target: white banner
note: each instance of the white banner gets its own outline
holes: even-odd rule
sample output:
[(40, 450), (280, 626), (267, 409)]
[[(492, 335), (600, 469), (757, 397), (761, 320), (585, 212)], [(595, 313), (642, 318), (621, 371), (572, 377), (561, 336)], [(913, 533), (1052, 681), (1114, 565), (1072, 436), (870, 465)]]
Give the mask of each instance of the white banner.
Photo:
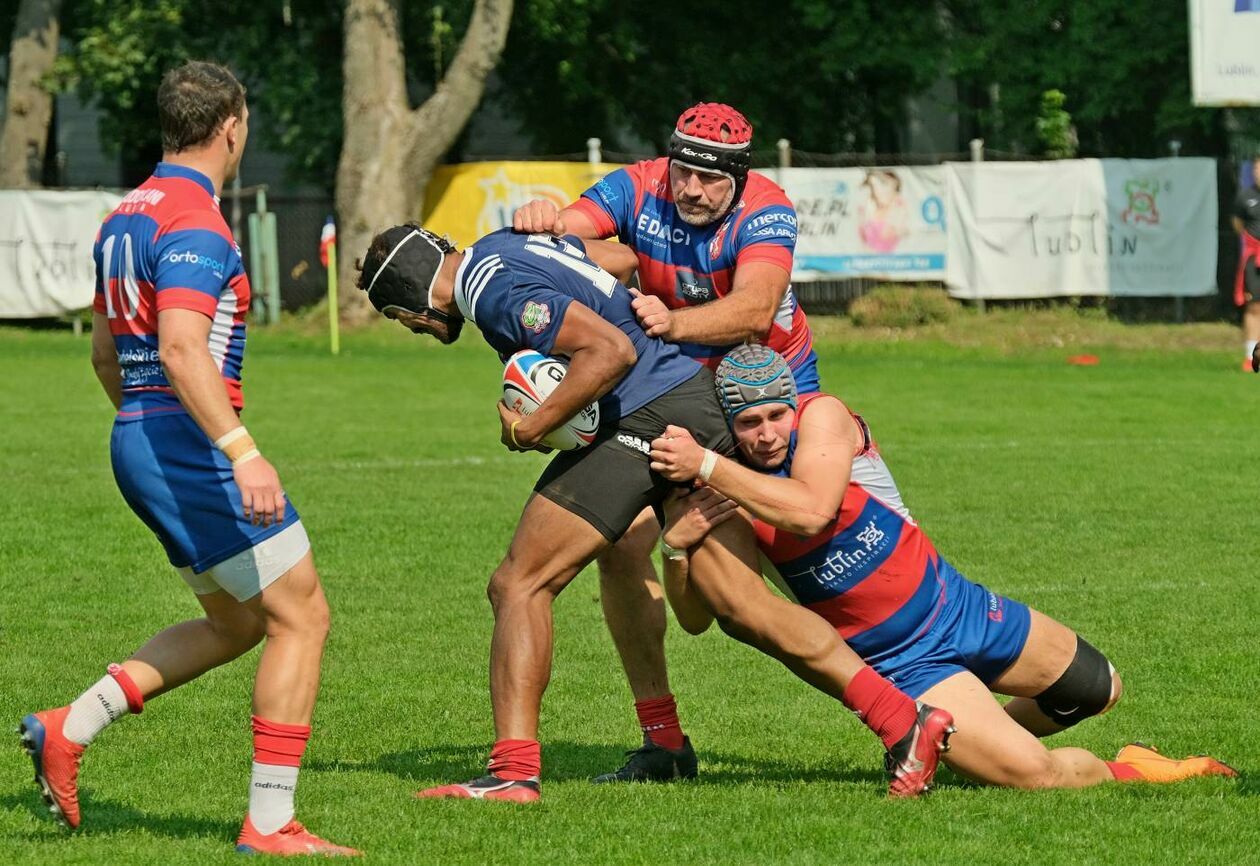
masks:
[(1190, 0), (1191, 75), (1194, 105), (1202, 106), (1260, 106), (1260, 0)]
[(940, 280), (944, 278), (946, 243), (945, 235), (944, 174), (942, 166), (921, 167), (857, 168), (787, 168), (767, 173), (783, 187), (797, 210), (799, 235), (795, 251), (793, 280), (870, 277), (900, 280)]
[(61, 315), (91, 306), (94, 294), (94, 270), (92, 248), (102, 221), (121, 201), (119, 194), (102, 191), (2, 190), (0, 194), (0, 318), (30, 318)]
[(1218, 218), (1215, 167), (1211, 158), (1151, 160), (1071, 160), (1012, 163), (946, 163), (949, 234), (947, 284), (954, 297), (994, 299), (1076, 296), (1194, 296), (1215, 294)]

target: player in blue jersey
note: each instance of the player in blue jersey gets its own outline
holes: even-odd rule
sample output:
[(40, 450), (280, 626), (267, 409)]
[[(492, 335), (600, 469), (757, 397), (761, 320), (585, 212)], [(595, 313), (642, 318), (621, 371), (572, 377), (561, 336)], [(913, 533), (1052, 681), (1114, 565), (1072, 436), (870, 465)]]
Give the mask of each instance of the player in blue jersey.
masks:
[[(634, 303), (636, 314), (648, 334), (677, 343), (687, 356), (712, 368), (728, 350), (745, 341), (762, 341), (788, 359), (802, 394), (819, 390), (817, 362), (809, 323), (789, 284), (798, 218), (785, 192), (766, 176), (750, 169), (753, 129), (743, 114), (729, 105), (702, 102), (683, 111), (670, 138), (668, 156), (619, 168), (595, 183), (563, 211), (545, 198), (530, 202), (514, 213), (514, 229), (529, 232), (571, 233), (587, 239), (616, 236), (626, 245), (643, 294)], [(664, 647), (666, 624), (663, 596), (651, 557), (661, 529), (651, 512), (645, 512), (617, 544), (598, 557), (604, 615), (634, 696), (644, 743), (619, 770), (601, 775), (595, 781), (668, 781), (681, 776), (680, 766), (695, 764), (695, 755), (685, 738), (668, 677)]]
[(245, 90), (226, 68), (194, 61), (165, 74), (158, 95), (164, 157), (151, 178), (129, 194), (103, 224), (95, 249), (97, 286), (91, 357), (101, 385), (117, 412), (110, 442), (115, 479), (126, 502), (163, 544), (169, 560), (193, 590), (206, 615), (162, 631), (67, 706), (23, 717), (19, 730), (53, 815), (72, 828), (80, 824), (77, 777), (83, 749), (110, 723), (141, 710), (145, 702), (239, 656), (265, 640), (253, 694), (254, 757), (248, 808), (237, 843), (238, 852), (281, 854), (356, 854), (313, 835), (294, 819), (293, 802), (301, 756), (309, 738), (329, 615), (307, 535), (271, 464), (262, 455), (239, 418), (243, 406), (240, 379), (250, 289), (237, 248), (218, 208), (218, 192), (236, 175), (247, 139)]
[[(456, 797), (530, 802), (538, 799), (541, 766), (538, 726), (539, 705), (550, 674), (552, 639), (551, 605), (556, 595), (599, 553), (620, 538), (644, 508), (659, 507), (672, 485), (649, 468), (648, 443), (672, 423), (686, 429), (715, 452), (729, 453), (734, 445), (714, 393), (712, 373), (683, 356), (676, 346), (648, 336), (636, 320), (632, 293), (585, 254), (601, 242), (499, 231), (483, 238), (463, 252), (417, 226), (399, 226), (378, 234), (367, 254), (359, 283), (376, 309), (409, 329), (452, 343), (471, 320), (502, 360), (523, 348), (569, 359), (567, 375), (534, 414), (523, 418), (499, 403), (502, 443), (514, 450), (534, 449), (546, 434), (598, 399), (602, 426), (591, 446), (558, 454), (539, 477), (508, 550), (488, 586), (495, 617), (490, 676), (496, 738), (486, 777), (420, 791), (422, 797)], [(916, 704), (864, 665), (822, 619), (772, 596), (761, 581), (728, 586), (731, 611), (724, 625), (746, 642), (779, 659), (802, 678), (856, 710), (897, 756), (893, 793), (912, 795), (921, 792), (933, 777), (944, 731), (922, 729), (921, 719), (949, 717)], [(730, 541), (717, 532), (698, 554), (696, 574), (725, 575)]]

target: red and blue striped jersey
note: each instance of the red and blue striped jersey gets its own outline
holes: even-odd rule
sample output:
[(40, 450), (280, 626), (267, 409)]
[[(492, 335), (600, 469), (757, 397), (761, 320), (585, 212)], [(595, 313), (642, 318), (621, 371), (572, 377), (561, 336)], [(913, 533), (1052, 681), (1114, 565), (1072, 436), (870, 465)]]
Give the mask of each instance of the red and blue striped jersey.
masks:
[[(615, 235), (638, 254), (641, 289), (660, 298), (672, 309), (702, 304), (728, 295), (738, 265), (759, 261), (774, 264), (790, 273), (797, 234), (797, 216), (784, 191), (763, 175), (750, 171), (740, 203), (725, 217), (708, 226), (694, 227), (681, 219), (674, 204), (669, 178), (669, 158), (661, 158), (620, 168), (597, 182), (572, 205), (591, 220), (602, 239)], [(795, 371), (816, 364), (811, 332), (806, 318), (789, 285), (765, 343), (783, 355)], [(683, 353), (713, 368), (733, 346), (711, 346), (681, 343)], [(802, 392), (817, 390), (816, 380), (810, 388), (798, 381)]]
[(122, 372), (123, 404), (118, 417), (123, 420), (142, 417), (145, 413), (177, 411), (183, 409), (167, 379), (158, 355), (158, 312), (168, 309), (185, 309), (200, 312), (212, 320), (207, 346), (223, 377), (228, 396), (238, 412), (243, 406), (241, 375), (245, 337), (245, 317), (250, 305), (250, 288), (239, 250), (222, 216), (211, 180), (191, 168), (162, 162), (148, 180), (127, 195), (103, 223), (93, 250), (96, 268), (95, 311), (108, 317)]
[[(944, 598), (937, 572), (939, 557), (932, 543), (912, 519), (863, 419), (852, 415), (864, 434), (864, 447), (856, 457), (839, 513), (823, 531), (811, 537), (800, 536), (755, 519), (754, 526), (762, 553), (772, 566), (770, 577), (788, 597), (819, 614), (831, 624), (859, 655), (867, 658), (916, 638), (934, 622)], [(769, 475), (790, 476), (801, 416), (814, 401), (831, 395), (815, 394), (800, 399), (786, 461)]]

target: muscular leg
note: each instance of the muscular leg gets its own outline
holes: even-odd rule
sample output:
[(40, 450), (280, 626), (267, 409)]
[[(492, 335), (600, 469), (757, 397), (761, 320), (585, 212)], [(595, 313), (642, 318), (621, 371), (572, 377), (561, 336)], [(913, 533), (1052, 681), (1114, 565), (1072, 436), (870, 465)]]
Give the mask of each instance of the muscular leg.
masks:
[(490, 682), (497, 740), (536, 740), (541, 699), (550, 678), (552, 655), (552, 603), (557, 594), (607, 545), (607, 541), (591, 524), (542, 496), (530, 496), (506, 555), (492, 577), (487, 591), (496, 617), (492, 641)]
[(715, 528), (692, 554), (690, 562), (690, 582), (712, 612), (723, 631), (735, 638), (779, 660), (801, 679), (836, 699), (842, 699), (848, 682), (866, 665), (844, 642), (830, 624), (806, 608), (793, 604), (771, 592), (760, 574), (755, 540), (747, 520), (737, 517)]
[(269, 586), (249, 603), (258, 605), (266, 630), (266, 641), (257, 671), (253, 699), (254, 713), (271, 721), (284, 724), (309, 725), (318, 689), (322, 656), (330, 626), (329, 610), (312, 557), (309, 551), (296, 566)]
[(650, 557), (660, 532), (660, 526), (652, 510), (646, 508), (623, 537), (599, 556), (600, 592), (602, 610), (635, 700), (640, 701), (661, 697), (670, 693), (664, 646), (666, 623), (664, 594)]
[(1049, 750), (1035, 737), (1006, 714), (983, 683), (971, 673), (963, 671), (934, 686), (921, 696), (921, 700), (946, 710), (952, 714), (958, 729), (950, 741), (950, 750), (942, 758), (956, 771), (983, 783), (1028, 789), (1085, 787), (1115, 779), (1105, 762), (1083, 749), (1067, 748)]
[[(1039, 737), (1051, 735), (1067, 728), (1045, 715), (1034, 699), (1057, 681), (1072, 662), (1077, 650), (1077, 635), (1073, 630), (1036, 610), (1030, 609), (1031, 623), (1028, 639), (1017, 661), (990, 685), (992, 690), (1001, 694), (1017, 696), (1005, 706), (1006, 713), (1026, 730)], [(1098, 714), (1105, 713), (1117, 703), (1122, 694), (1122, 683), (1118, 674), (1113, 673), (1110, 700)]]
[(189, 621), (164, 630), (139, 649), (123, 666), (146, 697), (159, 695), (243, 654), (265, 636), (266, 642), (255, 680), (254, 713), (283, 724), (309, 724), (318, 688), (320, 664), (329, 625), (329, 611), (310, 551), (300, 562), (253, 598), (240, 603), (223, 591), (197, 596), (207, 614), (206, 619)]
[(179, 686), (218, 666), (235, 659), (258, 644), (264, 634), (264, 624), (256, 610), (238, 601), (224, 590), (196, 596), (206, 614), (205, 618), (186, 621), (168, 628), (153, 637), (122, 665), (146, 698), (154, 697)]

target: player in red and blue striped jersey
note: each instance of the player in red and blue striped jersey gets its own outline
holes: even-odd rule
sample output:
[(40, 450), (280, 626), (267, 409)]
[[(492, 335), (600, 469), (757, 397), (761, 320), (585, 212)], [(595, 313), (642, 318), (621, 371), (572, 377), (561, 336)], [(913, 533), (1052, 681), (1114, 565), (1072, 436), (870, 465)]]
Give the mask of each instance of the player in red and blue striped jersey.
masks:
[[(705, 480), (705, 489), (668, 505), (666, 541), (679, 555), (667, 563), (666, 588), (681, 624), (693, 634), (704, 630), (712, 619), (712, 574), (689, 576), (688, 550), (738, 504), (750, 512), (768, 574), (787, 597), (821, 615), (871, 667), (910, 696), (951, 713), (958, 728), (943, 759), (956, 770), (985, 783), (1025, 788), (1081, 787), (1114, 780), (1172, 781), (1197, 775), (1237, 775), (1222, 763), (1202, 756), (1175, 762), (1140, 744), (1127, 745), (1112, 763), (1077, 748), (1048, 749), (1037, 740), (1109, 710), (1121, 696), (1121, 682), (1106, 657), (1065, 625), (965, 578), (940, 555), (910, 514), (864, 420), (830, 394), (798, 395), (783, 358), (761, 346), (745, 346), (731, 353), (717, 369), (717, 389), (739, 448), (739, 461), (706, 452), (683, 429), (674, 427), (652, 443), (652, 467), (673, 481)], [(990, 691), (1015, 697), (1003, 708)], [(755, 560), (742, 565), (755, 571)]]
[(254, 756), (248, 809), (237, 843), (238, 852), (280, 854), (355, 854), (309, 833), (294, 817), (293, 802), (300, 761), (308, 740), (329, 614), (305, 530), (276, 473), (241, 423), (241, 372), (250, 289), (239, 252), (219, 211), (218, 191), (236, 175), (247, 139), (246, 91), (225, 67), (193, 61), (167, 73), (157, 95), (165, 156), (151, 178), (128, 194), (104, 222), (95, 247), (97, 287), (93, 324), (93, 365), (117, 413), (111, 437), (111, 461), (122, 497), (164, 545), (168, 559), (196, 594), (206, 617), (177, 624), (157, 635), (67, 706), (26, 715), (19, 728), (43, 793), (54, 815), (74, 829), (80, 822), (77, 777), (83, 750), (112, 722), (143, 709), (143, 703), (241, 655), (265, 639), (253, 697)]
[[(637, 163), (610, 173), (561, 212), (545, 199), (528, 203), (513, 216), (517, 231), (571, 233), (588, 239), (616, 236), (634, 252), (642, 296), (635, 303), (636, 314), (649, 335), (677, 343), (686, 355), (712, 368), (735, 345), (749, 341), (763, 342), (788, 358), (801, 393), (817, 392), (819, 385), (811, 328), (789, 284), (797, 230), (797, 214), (783, 190), (765, 176), (749, 170), (753, 128), (745, 116), (728, 105), (702, 102), (681, 113), (671, 138), (668, 157)], [(625, 767), (596, 781), (674, 779), (679, 761), (696, 762), (684, 737), (669, 684), (664, 652), (665, 606), (650, 556), (661, 527), (646, 511), (617, 544), (599, 559), (603, 610), (633, 692), (645, 743)]]

